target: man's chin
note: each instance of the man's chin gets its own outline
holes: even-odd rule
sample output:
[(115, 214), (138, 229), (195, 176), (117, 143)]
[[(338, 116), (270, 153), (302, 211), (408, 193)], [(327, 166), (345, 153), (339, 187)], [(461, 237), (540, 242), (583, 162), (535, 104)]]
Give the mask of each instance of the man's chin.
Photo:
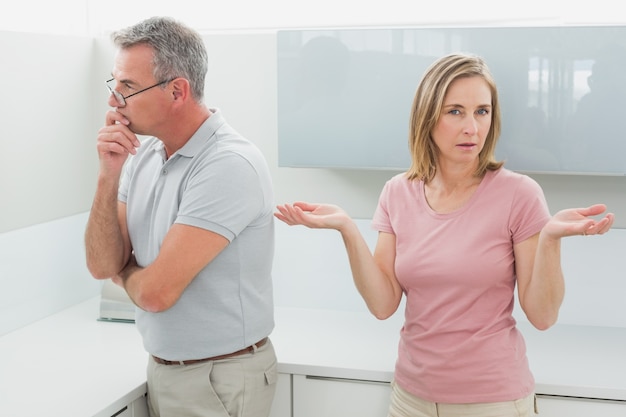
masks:
[(127, 126), (131, 132), (137, 135), (144, 135), (146, 134), (142, 132), (141, 129), (139, 129), (132, 125), (132, 123)]

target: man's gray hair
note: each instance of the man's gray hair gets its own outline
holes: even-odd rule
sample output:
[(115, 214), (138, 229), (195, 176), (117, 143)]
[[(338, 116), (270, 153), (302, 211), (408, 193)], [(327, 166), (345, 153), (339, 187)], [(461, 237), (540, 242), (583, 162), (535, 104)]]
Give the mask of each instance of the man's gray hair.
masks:
[(158, 81), (165, 81), (180, 77), (187, 79), (190, 83), (193, 97), (199, 102), (203, 101), (206, 74), (208, 65), (208, 55), (203, 40), (198, 32), (169, 17), (152, 17), (124, 29), (111, 33), (111, 39), (118, 48), (123, 49), (140, 44), (150, 45), (154, 49), (153, 74)]

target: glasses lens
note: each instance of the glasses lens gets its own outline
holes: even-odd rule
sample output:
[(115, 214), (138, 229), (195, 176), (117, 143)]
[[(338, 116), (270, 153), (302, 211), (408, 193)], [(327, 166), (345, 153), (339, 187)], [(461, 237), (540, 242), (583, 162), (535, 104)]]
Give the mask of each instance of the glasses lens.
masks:
[(112, 79), (106, 81), (106, 85), (109, 92), (113, 95), (120, 106), (125, 106), (125, 100), (122, 94), (115, 89), (115, 81), (116, 80)]

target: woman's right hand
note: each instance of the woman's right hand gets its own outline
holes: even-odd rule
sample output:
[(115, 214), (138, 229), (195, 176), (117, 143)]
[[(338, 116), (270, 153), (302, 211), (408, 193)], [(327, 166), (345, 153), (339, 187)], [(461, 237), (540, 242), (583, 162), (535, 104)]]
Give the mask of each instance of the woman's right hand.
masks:
[(303, 225), (312, 228), (320, 228), (341, 230), (346, 225), (352, 223), (351, 219), (345, 211), (336, 205), (326, 204), (314, 204), (303, 202), (294, 202), (296, 203), (279, 205), (277, 207), (278, 212), (274, 213), (275, 217), (289, 225)]

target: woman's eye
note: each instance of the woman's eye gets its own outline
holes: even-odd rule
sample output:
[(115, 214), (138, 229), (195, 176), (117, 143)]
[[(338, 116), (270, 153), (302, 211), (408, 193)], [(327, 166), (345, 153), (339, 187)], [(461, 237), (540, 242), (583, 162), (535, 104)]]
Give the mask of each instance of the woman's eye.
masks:
[(478, 114), (482, 115), (486, 115), (489, 114), (489, 110), (487, 109), (479, 109), (478, 112)]
[(449, 114), (456, 115), (460, 114), (460, 110), (456, 109), (453, 109), (449, 111)]

